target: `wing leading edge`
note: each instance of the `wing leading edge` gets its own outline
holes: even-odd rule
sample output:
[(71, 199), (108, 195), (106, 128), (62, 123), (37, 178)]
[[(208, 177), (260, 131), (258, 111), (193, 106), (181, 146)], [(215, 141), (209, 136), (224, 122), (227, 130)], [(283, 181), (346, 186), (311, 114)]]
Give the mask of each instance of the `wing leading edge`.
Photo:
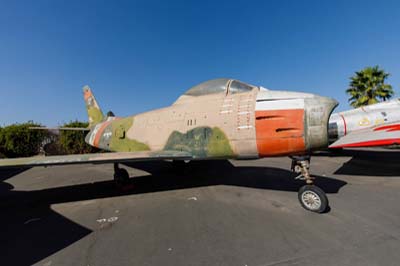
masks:
[(125, 152), (103, 153), (80, 154), (76, 155), (45, 156), (39, 156), (23, 158), (9, 159), (0, 159), (0, 167), (22, 167), (45, 166), (59, 165), (76, 164), (94, 164), (127, 162), (138, 161), (161, 160), (189, 160), (194, 158), (190, 153), (175, 151), (162, 151), (158, 152), (150, 151), (146, 151), (142, 152)]
[(329, 148), (336, 148), (359, 147), (366, 147), (387, 146), (391, 145), (400, 144), (400, 123), (392, 123), (394, 124), (383, 125), (363, 130), (351, 132), (350, 134), (344, 136), (335, 142), (330, 145)]

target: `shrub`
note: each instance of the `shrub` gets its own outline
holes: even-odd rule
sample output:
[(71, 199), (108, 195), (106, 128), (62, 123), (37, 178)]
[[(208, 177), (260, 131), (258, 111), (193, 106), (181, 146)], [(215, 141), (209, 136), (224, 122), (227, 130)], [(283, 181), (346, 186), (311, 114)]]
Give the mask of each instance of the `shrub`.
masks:
[(42, 125), (30, 121), (29, 122), (20, 124), (14, 124), (1, 128), (0, 133), (0, 152), (1, 156), (10, 158), (19, 157), (26, 157), (35, 155), (39, 153), (41, 147), (43, 142), (48, 138), (48, 132), (43, 130), (32, 130), (28, 128), (33, 127), (37, 127)]
[[(78, 154), (98, 152), (99, 150), (89, 145), (85, 142), (85, 138), (88, 132), (86, 131), (60, 130), (59, 143), (63, 151), (67, 154)], [(84, 127), (88, 127), (88, 123), (84, 122), (75, 121), (63, 125), (62, 127), (78, 127), (82, 128)]]

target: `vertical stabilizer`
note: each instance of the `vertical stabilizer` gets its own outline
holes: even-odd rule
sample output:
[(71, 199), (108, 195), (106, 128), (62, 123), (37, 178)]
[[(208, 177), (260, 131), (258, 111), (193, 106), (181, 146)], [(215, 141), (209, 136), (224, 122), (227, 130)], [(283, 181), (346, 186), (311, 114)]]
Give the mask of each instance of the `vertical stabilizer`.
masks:
[(84, 86), (83, 89), (84, 98), (88, 115), (89, 127), (93, 127), (96, 124), (103, 121), (104, 120), (104, 116), (89, 86)]

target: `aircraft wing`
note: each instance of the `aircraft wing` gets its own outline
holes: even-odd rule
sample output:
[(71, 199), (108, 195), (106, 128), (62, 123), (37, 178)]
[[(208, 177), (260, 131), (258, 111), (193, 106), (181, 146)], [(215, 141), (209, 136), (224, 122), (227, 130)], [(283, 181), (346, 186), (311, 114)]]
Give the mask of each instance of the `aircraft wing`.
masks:
[(384, 125), (376, 126), (376, 127), (358, 131), (351, 132), (350, 134), (344, 136), (335, 142), (330, 145), (329, 148), (335, 148), (358, 147), (388, 146), (389, 145), (400, 144), (400, 123), (394, 123), (392, 124)]
[(27, 166), (25, 167), (42, 166), (60, 165), (75, 164), (93, 164), (114, 163), (138, 161), (161, 160), (189, 160), (194, 158), (189, 152), (171, 151), (161, 151), (157, 152), (151, 151), (145, 151), (141, 152), (121, 152), (99, 153), (52, 156), (37, 156), (24, 158), (8, 159), (0, 159), (0, 167), (20, 167)]

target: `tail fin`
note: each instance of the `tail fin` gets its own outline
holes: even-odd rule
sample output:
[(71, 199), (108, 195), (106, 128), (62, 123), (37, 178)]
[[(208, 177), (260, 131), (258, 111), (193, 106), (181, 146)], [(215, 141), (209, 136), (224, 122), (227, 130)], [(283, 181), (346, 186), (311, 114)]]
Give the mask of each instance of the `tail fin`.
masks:
[(84, 98), (86, 106), (87, 111), (88, 113), (89, 127), (91, 127), (98, 123), (103, 121), (104, 120), (104, 116), (89, 86), (84, 86), (86, 87), (83, 87)]

